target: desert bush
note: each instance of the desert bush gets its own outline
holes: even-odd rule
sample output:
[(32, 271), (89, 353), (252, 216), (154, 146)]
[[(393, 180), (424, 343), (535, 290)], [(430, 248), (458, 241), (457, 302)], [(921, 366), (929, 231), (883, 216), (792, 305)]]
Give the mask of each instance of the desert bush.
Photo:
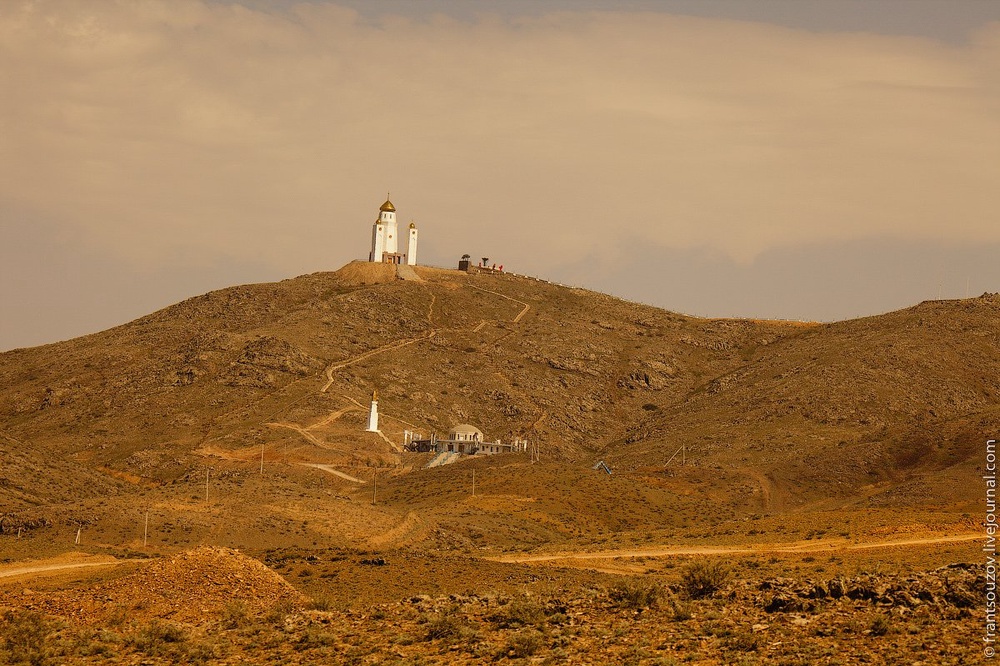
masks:
[(163, 657), (178, 656), (184, 652), (183, 645), (187, 640), (187, 634), (183, 629), (175, 625), (157, 620), (153, 620), (150, 624), (127, 636), (124, 641), (125, 645), (139, 652), (152, 657)]
[(38, 666), (49, 662), (46, 646), (46, 640), (52, 629), (49, 624), (41, 614), (31, 611), (6, 611), (0, 623), (0, 635), (2, 635), (2, 644), (10, 664), (26, 663)]
[(340, 637), (335, 633), (311, 626), (305, 629), (299, 636), (295, 644), (295, 648), (300, 651), (320, 647), (327, 647), (336, 644)]
[(513, 635), (507, 644), (504, 651), (506, 655), (515, 658), (524, 658), (532, 656), (540, 650), (544, 644), (544, 640), (542, 634), (536, 630), (532, 629), (519, 632)]
[(693, 611), (690, 603), (683, 602), (671, 596), (670, 602), (670, 606), (672, 613), (672, 619), (677, 622), (683, 622), (689, 620), (693, 617)]
[(725, 644), (728, 649), (743, 652), (755, 652), (761, 647), (762, 643), (760, 636), (750, 631), (739, 631), (727, 637)]
[(889, 632), (891, 624), (889, 618), (883, 615), (875, 617), (870, 626), (870, 631), (873, 636), (884, 636)]
[(656, 606), (662, 594), (662, 590), (657, 584), (647, 585), (640, 583), (621, 582), (613, 586), (609, 591), (609, 597), (618, 607), (639, 611)]
[(284, 624), (286, 617), (295, 611), (292, 603), (286, 600), (279, 603), (271, 608), (265, 618), (266, 622), (272, 625), (280, 625)]
[(427, 616), (424, 637), (425, 641), (442, 640), (449, 643), (463, 642), (471, 645), (479, 642), (480, 636), (476, 630), (454, 615), (441, 613)]
[(68, 646), (64, 645), (63, 650), (66, 655), (89, 657), (101, 656), (108, 657), (114, 656), (115, 652), (114, 647), (121, 642), (121, 636), (115, 632), (105, 629), (100, 630), (85, 628), (68, 635)]
[(248, 620), (248, 613), (245, 603), (239, 600), (233, 600), (226, 604), (222, 612), (221, 623), (222, 627), (226, 629), (236, 629), (245, 625)]
[(488, 619), (500, 628), (516, 628), (524, 626), (536, 625), (544, 622), (546, 616), (543, 608), (538, 602), (526, 597), (518, 597), (498, 610), (498, 612), (491, 615)]
[(704, 598), (712, 595), (724, 586), (730, 575), (730, 570), (722, 562), (707, 562), (699, 561), (691, 564), (682, 572), (681, 582), (682, 588), (689, 598), (696, 599)]
[(329, 611), (332, 607), (332, 603), (328, 597), (317, 597), (312, 599), (307, 603), (307, 608), (311, 610), (324, 611)]
[(559, 626), (568, 624), (570, 620), (569, 616), (565, 613), (557, 611), (548, 616), (547, 620), (549, 624)]
[(435, 614), (427, 619), (425, 630), (425, 640), (429, 641), (452, 638), (457, 636), (461, 630), (461, 625), (456, 619), (449, 615), (441, 614)]

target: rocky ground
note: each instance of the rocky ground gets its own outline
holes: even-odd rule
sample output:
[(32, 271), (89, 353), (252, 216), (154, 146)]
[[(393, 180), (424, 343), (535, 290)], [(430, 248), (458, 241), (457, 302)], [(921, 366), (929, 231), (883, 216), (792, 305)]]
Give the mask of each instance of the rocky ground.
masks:
[[(11, 663), (53, 664), (264, 663), (415, 664), (532, 663), (551, 664), (896, 664), (975, 664), (981, 655), (981, 622), (977, 613), (984, 583), (982, 567), (960, 564), (905, 575), (872, 573), (822, 579), (735, 576), (721, 561), (697, 560), (684, 567), (675, 583), (664, 584), (642, 577), (583, 580), (577, 571), (537, 593), (476, 592), (438, 596), (418, 595), (357, 610), (332, 610), (323, 598), (306, 599), (278, 574), (257, 560), (229, 549), (203, 548), (148, 563), (94, 585), (50, 591), (0, 587), (0, 657)], [(380, 566), (377, 557), (363, 566)]]

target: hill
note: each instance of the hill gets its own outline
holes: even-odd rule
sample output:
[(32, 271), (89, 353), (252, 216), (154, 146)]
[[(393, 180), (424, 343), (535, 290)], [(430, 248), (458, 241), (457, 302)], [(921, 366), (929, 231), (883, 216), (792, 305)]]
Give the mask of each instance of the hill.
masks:
[[(750, 519), (777, 526), (793, 510), (807, 532), (839, 521), (820, 512), (847, 510), (885, 521), (895, 507), (909, 507), (908, 522), (955, 521), (976, 502), (976, 467), (984, 439), (1000, 425), (994, 378), (1000, 374), (997, 296), (922, 304), (899, 312), (835, 324), (699, 319), (521, 276), (417, 268), (418, 280), (397, 280), (391, 267), (354, 262), (335, 272), (221, 290), (190, 299), (115, 329), (65, 342), (0, 354), (0, 434), (5, 462), (0, 474), (1, 534), (22, 530), (47, 543), (66, 543), (81, 525), (93, 544), (134, 547), (141, 536), (138, 515), (153, 512), (156, 544), (178, 547), (195, 544), (263, 548), (295, 544), (489, 550), (681, 535), (716, 539), (720, 525)], [(398, 452), (404, 430), (441, 434), (462, 421), (475, 424), (490, 438), (526, 437), (539, 448), (541, 463), (511, 454), (425, 470), (426, 456)], [(363, 431), (368, 399), (378, 390), (384, 438)], [(611, 465), (612, 476), (590, 469), (601, 458)], [(379, 474), (377, 505), (371, 506), (374, 475)], [(472, 469), (477, 473), (477, 497), (470, 497)]]

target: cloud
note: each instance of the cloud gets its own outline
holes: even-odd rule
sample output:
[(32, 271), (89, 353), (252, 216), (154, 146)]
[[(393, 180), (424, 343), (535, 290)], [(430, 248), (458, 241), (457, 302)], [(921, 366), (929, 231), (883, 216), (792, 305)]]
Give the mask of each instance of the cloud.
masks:
[(0, 220), (44, 218), (56, 232), (134, 269), (171, 266), (183, 271), (185, 261), (260, 265), (289, 273), (335, 268), (350, 258), (366, 256), (370, 224), (388, 187), (402, 216), (420, 224), (424, 256), (446, 264), (464, 252), (496, 256), (509, 266), (542, 272), (589, 257), (614, 269), (631, 259), (622, 239), (678, 251), (702, 247), (745, 264), (773, 249), (875, 236), (951, 242), (997, 242), (1000, 174), (1000, 24), (989, 24), (961, 46), (910, 37), (810, 32), (761, 24), (650, 13), (570, 12), (504, 18), (368, 17), (332, 4), (302, 4), (271, 11), (193, 1), (106, 3), (44, 1), (0, 5), (0, 75), (5, 93), (0, 108)]

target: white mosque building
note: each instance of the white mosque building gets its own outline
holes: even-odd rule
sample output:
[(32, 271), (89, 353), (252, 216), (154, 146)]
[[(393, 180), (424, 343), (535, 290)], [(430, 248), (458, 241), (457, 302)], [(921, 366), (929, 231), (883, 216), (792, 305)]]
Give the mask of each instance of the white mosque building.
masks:
[(418, 233), (415, 223), (410, 222), (405, 241), (401, 244), (397, 224), (396, 209), (387, 195), (387, 199), (381, 206), (379, 215), (373, 225), (371, 250), (369, 258), (369, 262), (412, 265), (416, 265)]

